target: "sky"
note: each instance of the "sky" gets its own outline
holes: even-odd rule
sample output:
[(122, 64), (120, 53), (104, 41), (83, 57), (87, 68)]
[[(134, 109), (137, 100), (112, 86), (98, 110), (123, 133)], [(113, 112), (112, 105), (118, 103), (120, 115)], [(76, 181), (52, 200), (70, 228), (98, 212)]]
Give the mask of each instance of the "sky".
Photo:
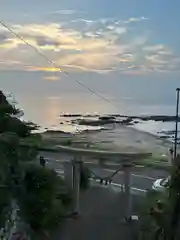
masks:
[[(41, 91), (54, 95), (67, 92), (72, 93), (76, 88), (79, 89), (72, 80), (76, 78), (90, 86), (94, 86), (100, 92), (104, 89), (103, 93), (107, 96), (112, 98), (113, 92), (117, 95), (118, 91), (122, 94), (121, 86), (128, 90), (127, 98), (137, 88), (137, 96), (141, 95), (143, 100), (146, 96), (146, 92), (152, 91), (157, 93), (155, 99), (159, 101), (158, 95), (163, 95), (164, 90), (161, 91), (162, 82), (166, 83), (166, 92), (169, 87), (173, 91), (177, 86), (180, 73), (180, 33), (179, 28), (180, 16), (179, 12), (180, 6), (180, 0), (113, 0), (109, 1), (103, 0), (53, 0), (49, 1), (45, 0), (33, 0), (29, 1), (17, 0), (0, 0), (0, 18), (13, 32), (17, 34), (20, 38), (14, 35), (2, 25), (0, 27), (0, 80), (1, 88), (11, 91), (20, 92), (24, 94), (39, 94)], [(163, 101), (168, 100), (168, 96), (164, 96)], [(27, 42), (29, 45), (25, 44), (21, 39)], [(155, 85), (159, 86), (157, 91)], [(111, 92), (110, 97), (108, 90)], [(61, 84), (65, 81), (65, 85)]]

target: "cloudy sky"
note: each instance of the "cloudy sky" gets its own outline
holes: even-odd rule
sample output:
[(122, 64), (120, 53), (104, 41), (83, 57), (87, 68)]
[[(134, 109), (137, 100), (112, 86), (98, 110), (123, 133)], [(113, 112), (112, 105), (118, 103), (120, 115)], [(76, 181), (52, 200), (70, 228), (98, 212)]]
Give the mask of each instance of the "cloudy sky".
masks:
[[(81, 90), (85, 95), (84, 89), (73, 81), (75, 78), (99, 92), (112, 101), (117, 101), (116, 96), (122, 96), (130, 101), (134, 102), (133, 95), (141, 104), (152, 100), (156, 104), (161, 102), (167, 104), (174, 95), (174, 90), (177, 86), (180, 75), (180, 33), (179, 28), (180, 16), (179, 12), (180, 6), (180, 0), (113, 0), (109, 1), (103, 0), (33, 0), (29, 1), (19, 0), (0, 0), (0, 18), (7, 27), (18, 36), (13, 35), (9, 30), (2, 25), (0, 27), (0, 85), (3, 90), (15, 92), (16, 95), (33, 95), (33, 98), (39, 94), (48, 96), (54, 99), (62, 93), (70, 93), (73, 100), (73, 92)], [(92, 101), (90, 92), (88, 101)], [(25, 106), (30, 109), (30, 104)], [(26, 100), (27, 104), (32, 101)]]
[(26, 45), (2, 26), (0, 28), (0, 70), (13, 70), (41, 72), (49, 73), (44, 75), (45, 80), (58, 80), (59, 75), (53, 73), (59, 71), (76, 72), (94, 72), (98, 74), (110, 74), (113, 72), (119, 72), (119, 74), (136, 75), (143, 75), (155, 73), (178, 73), (180, 64), (180, 35), (179, 28), (180, 14), (179, 16), (180, 2), (177, 0), (114, 0), (110, 1), (100, 0), (69, 0), (63, 1), (53, 0), (49, 1), (35, 0), (28, 1), (18, 0), (1, 0), (0, 17), (11, 29), (39, 51), (46, 55), (53, 64), (50, 63), (30, 47)]

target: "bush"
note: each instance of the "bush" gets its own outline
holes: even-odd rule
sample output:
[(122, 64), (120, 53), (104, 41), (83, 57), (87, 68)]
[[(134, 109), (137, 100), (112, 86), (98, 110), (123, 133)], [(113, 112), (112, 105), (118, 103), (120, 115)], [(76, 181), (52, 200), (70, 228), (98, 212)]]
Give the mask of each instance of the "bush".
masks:
[(45, 229), (50, 230), (55, 227), (60, 223), (69, 207), (71, 202), (71, 198), (68, 192), (64, 192), (65, 187), (64, 182), (54, 171), (37, 166), (31, 165), (27, 167), (25, 175), (24, 182), (22, 190), (22, 195), (20, 198), (20, 208), (24, 218), (36, 232)]
[(13, 107), (13, 106), (9, 104), (5, 96), (1, 90), (0, 93), (0, 116), (1, 116), (8, 113), (9, 114), (15, 114), (19, 111), (17, 110)]
[(15, 117), (11, 117), (10, 115), (5, 115), (0, 117), (0, 133), (10, 131), (8, 132), (13, 132), (17, 134), (20, 137), (25, 137), (30, 136), (31, 131), (37, 129), (37, 126), (35, 124), (28, 122), (27, 123), (25, 122), (20, 121), (19, 119)]
[[(140, 236), (139, 240), (144, 240), (144, 239), (148, 240), (155, 239), (162, 239), (160, 238), (155, 238), (156, 234), (158, 234), (158, 230), (162, 229), (163, 231), (163, 235), (164, 233), (168, 240), (170, 235), (171, 229), (170, 225), (171, 219), (172, 209), (171, 202), (169, 201), (168, 188), (166, 193), (162, 193), (154, 191), (150, 191), (148, 192), (142, 209), (140, 218), (141, 226)], [(162, 207), (159, 209), (158, 205)], [(162, 234), (161, 237), (163, 237)]]
[[(20, 210), (22, 221), (30, 225), (30, 227), (36, 231), (47, 230), (54, 228), (59, 224), (68, 210), (71, 203), (71, 197), (62, 179), (53, 171), (38, 166), (32, 162), (36, 155), (37, 154), (36, 147), (40, 142), (39, 136), (37, 134), (35, 144), (34, 140), (30, 139), (32, 135), (30, 131), (36, 130), (37, 126), (30, 122), (23, 122), (11, 116), (18, 111), (8, 103), (2, 92), (0, 90), (0, 168), (0, 193), (1, 197), (0, 202), (0, 224), (3, 225), (7, 219), (4, 217), (9, 210), (8, 207), (13, 199), (15, 200)], [(19, 145), (23, 143), (24, 148)], [(28, 144), (32, 145), (31, 148)]]
[(17, 194), (17, 189), (15, 186), (15, 182), (17, 182), (20, 177), (19, 167), (18, 160), (18, 137), (14, 134), (8, 133), (0, 134), (0, 186), (0, 222), (1, 226), (3, 226), (6, 220), (6, 216), (9, 210), (10, 205), (12, 198), (16, 196)]
[[(145, 205), (144, 210), (141, 217), (142, 220), (141, 237), (140, 239), (162, 239), (160, 238), (154, 238), (154, 234), (158, 228), (160, 230), (162, 229), (165, 235), (163, 239), (180, 239), (180, 233), (179, 229), (180, 225), (180, 204), (179, 206), (180, 198), (180, 170), (179, 161), (174, 161), (178, 163), (172, 167), (170, 175), (170, 183), (165, 194), (161, 194), (156, 192), (151, 192), (147, 194), (146, 202)], [(163, 203), (160, 210), (155, 200), (161, 200)], [(153, 210), (150, 216), (149, 212), (150, 208)]]

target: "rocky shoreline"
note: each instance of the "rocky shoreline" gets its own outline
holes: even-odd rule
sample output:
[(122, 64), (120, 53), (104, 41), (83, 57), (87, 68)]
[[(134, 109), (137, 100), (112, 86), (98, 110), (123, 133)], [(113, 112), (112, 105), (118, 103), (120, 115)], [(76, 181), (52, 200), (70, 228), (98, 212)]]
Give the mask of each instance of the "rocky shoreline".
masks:
[[(164, 121), (175, 120), (175, 116), (131, 116), (131, 117), (123, 115), (106, 115), (90, 114), (86, 115), (76, 114), (62, 114), (59, 119), (59, 126), (57, 125), (51, 128), (47, 128), (43, 135), (44, 140), (53, 144), (66, 144), (77, 147), (89, 146), (89, 148), (96, 149), (108, 149), (115, 150), (123, 152), (140, 152), (149, 151), (160, 156), (164, 156), (168, 154), (168, 149), (172, 146), (174, 139), (174, 132), (173, 128), (174, 124), (166, 124), (166, 128), (160, 128), (155, 132), (148, 131), (149, 124), (161, 125), (162, 120), (164, 119)], [(178, 139), (179, 144), (180, 143), (180, 139)]]
[[(135, 127), (142, 124), (142, 125), (148, 122), (149, 121), (153, 122), (172, 123), (176, 121), (176, 116), (162, 115), (151, 115), (130, 116), (118, 114), (105, 114), (101, 115), (97, 114), (63, 114), (59, 116), (64, 119), (65, 122), (74, 125), (82, 127), (87, 127), (87, 129), (83, 132), (91, 132), (92, 130), (93, 129), (88, 129), (90, 127), (94, 127), (95, 131), (101, 131), (108, 130), (113, 128), (117, 128), (121, 126), (127, 127), (130, 126)], [(160, 131), (157, 131), (155, 135), (160, 139), (170, 141), (172, 144), (174, 141), (174, 130), (164, 130)], [(178, 143), (180, 143), (180, 138), (178, 138)], [(180, 122), (180, 116), (177, 121)], [(60, 124), (64, 124), (62, 121)], [(178, 134), (179, 135), (180, 131)]]
[[(171, 122), (175, 122), (176, 120), (176, 116), (163, 115), (159, 115), (139, 116), (130, 116), (118, 114), (114, 114), (108, 115), (110, 114), (105, 114), (104, 116), (98, 115), (97, 114), (93, 115), (71, 114), (63, 114), (59, 116), (61, 117), (68, 118), (76, 118), (76, 119), (71, 121), (76, 122), (81, 125), (88, 125), (97, 126), (114, 123), (120, 123), (124, 124), (131, 125), (135, 124), (139, 122), (139, 120), (146, 121), (150, 121)], [(180, 122), (180, 117), (178, 117), (178, 122)], [(94, 119), (86, 119), (89, 118), (96, 118), (96, 120)], [(121, 120), (118, 118), (122, 118)]]

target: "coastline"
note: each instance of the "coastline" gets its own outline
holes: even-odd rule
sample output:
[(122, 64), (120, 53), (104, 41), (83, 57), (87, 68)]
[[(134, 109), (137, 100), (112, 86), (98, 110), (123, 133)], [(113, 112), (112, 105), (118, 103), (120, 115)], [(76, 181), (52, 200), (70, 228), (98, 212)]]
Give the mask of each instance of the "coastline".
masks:
[[(40, 133), (47, 143), (54, 144), (59, 144), (63, 143), (67, 144), (67, 141), (73, 142), (73, 145), (78, 146), (85, 146), (88, 144), (90, 148), (99, 149), (106, 149), (117, 150), (123, 152), (147, 152), (151, 151), (155, 155), (166, 157), (168, 157), (168, 149), (172, 147), (172, 143), (169, 138), (164, 138), (160, 139), (160, 137), (157, 132), (153, 132), (148, 130), (148, 127), (146, 131), (146, 126), (153, 120), (148, 120), (149, 117), (154, 118), (153, 123), (161, 123), (162, 118), (170, 119), (167, 115), (163, 115), (159, 117), (157, 115), (145, 116), (129, 116), (117, 114), (59, 114), (56, 120), (56, 124), (52, 125), (45, 125), (46, 120), (40, 124), (38, 123), (41, 126), (39, 130), (34, 133)], [(141, 118), (146, 119), (145, 121), (142, 121)], [(167, 130), (172, 130), (172, 128), (167, 128)], [(25, 119), (24, 115), (21, 119)], [(139, 123), (140, 128), (137, 127)], [(169, 117), (172, 119), (172, 116)]]
[[(153, 114), (145, 115), (130, 115), (107, 113), (108, 114), (96, 113), (61, 113), (63, 114), (57, 112), (56, 118), (55, 115), (52, 120), (48, 122), (48, 119), (34, 119), (25, 112), (25, 115), (22, 116), (23, 109), (20, 116), (16, 116), (23, 120), (29, 121), (31, 119), (40, 126), (39, 130), (34, 132), (38, 133), (42, 133), (48, 130), (57, 131), (62, 131), (62, 133), (71, 133), (75, 135), (81, 133), (81, 136), (86, 134), (86, 138), (93, 134), (94, 135), (99, 135), (99, 132), (106, 132), (108, 136), (110, 129), (114, 127), (113, 125), (116, 124), (115, 128), (118, 132), (118, 129), (131, 129), (133, 130), (126, 130), (129, 135), (134, 134), (139, 134), (143, 137), (144, 136), (150, 136), (157, 140), (161, 139), (162, 145), (166, 144), (172, 148), (173, 134), (169, 134), (169, 132), (173, 132), (174, 127), (173, 122), (175, 117), (171, 115), (151, 115)], [(18, 104), (18, 108), (22, 109), (21, 108), (12, 93), (7, 93), (8, 100), (12, 103), (16, 105)], [(120, 133), (119, 138), (122, 137)], [(178, 137), (180, 141), (180, 134)], [(106, 138), (106, 136), (103, 137)]]
[(56, 145), (61, 144), (70, 144), (76, 147), (86, 147), (88, 144), (88, 148), (95, 149), (100, 149), (104, 150), (105, 149), (114, 150), (122, 152), (152, 152), (155, 157), (162, 157), (167, 159), (169, 154), (168, 149), (172, 147), (172, 143), (168, 140), (160, 139), (155, 135), (148, 132), (145, 132), (137, 129), (132, 126), (126, 126), (118, 125), (118, 127), (106, 129), (107, 130), (89, 131), (85, 131), (74, 133), (66, 133), (61, 131), (55, 130), (48, 130), (41, 134), (43, 138), (46, 142), (51, 142)]

